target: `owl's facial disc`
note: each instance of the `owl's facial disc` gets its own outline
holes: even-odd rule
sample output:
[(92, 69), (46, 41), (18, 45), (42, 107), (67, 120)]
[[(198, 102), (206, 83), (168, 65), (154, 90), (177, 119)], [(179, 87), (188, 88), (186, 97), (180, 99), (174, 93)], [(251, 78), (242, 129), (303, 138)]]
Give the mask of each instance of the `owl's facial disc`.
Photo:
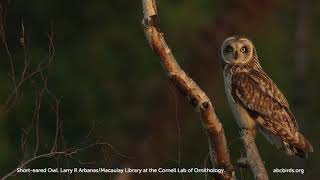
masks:
[(252, 58), (253, 54), (254, 48), (251, 41), (245, 38), (228, 37), (223, 43), (221, 49), (221, 54), (223, 62), (223, 63), (230, 64), (242, 64), (246, 63)]

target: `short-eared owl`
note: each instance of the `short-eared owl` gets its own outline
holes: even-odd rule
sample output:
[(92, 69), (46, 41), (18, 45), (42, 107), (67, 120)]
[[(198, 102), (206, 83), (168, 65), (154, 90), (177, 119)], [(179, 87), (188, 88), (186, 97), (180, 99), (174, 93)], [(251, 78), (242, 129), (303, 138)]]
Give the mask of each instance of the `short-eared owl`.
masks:
[(299, 132), (298, 125), (293, 114), (290, 110), (289, 105), (285, 97), (279, 90), (276, 85), (263, 70), (259, 63), (255, 47), (251, 41), (246, 38), (238, 37), (229, 37), (222, 43), (221, 52), (225, 89), (229, 104), (240, 128), (255, 129), (259, 129), (271, 143), (276, 145), (279, 148), (283, 148), (288, 155), (296, 155), (300, 157), (306, 157), (308, 152), (312, 152), (313, 148), (307, 139)]

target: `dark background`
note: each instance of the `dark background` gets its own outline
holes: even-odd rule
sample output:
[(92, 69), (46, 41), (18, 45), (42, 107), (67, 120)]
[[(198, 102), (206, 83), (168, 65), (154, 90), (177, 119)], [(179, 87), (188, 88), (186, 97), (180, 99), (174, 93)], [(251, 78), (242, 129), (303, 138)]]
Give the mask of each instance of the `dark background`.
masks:
[[(208, 151), (207, 139), (203, 130), (199, 115), (185, 99), (179, 94), (168, 80), (159, 62), (159, 58), (152, 52), (145, 38), (141, 23), (142, 17), (142, 3), (137, 0), (95, 0), (89, 1), (35, 0), (1, 0), (0, 85), (0, 176), (2, 177), (18, 166), (20, 161), (32, 158), (36, 149), (36, 155), (50, 152), (56, 133), (56, 118), (60, 126), (57, 141), (57, 150), (62, 151), (71, 148), (91, 147), (69, 156), (63, 155), (37, 159), (25, 166), (31, 168), (60, 167), (102, 167), (119, 168), (130, 167), (134, 168), (153, 167), (204, 167)], [(305, 160), (287, 156), (270, 144), (259, 134), (257, 138), (257, 144), (269, 175), (270, 179), (316, 179), (320, 177), (319, 167), (319, 106), (320, 77), (318, 74), (320, 65), (318, 35), (320, 31), (320, 2), (315, 0), (297, 1), (258, 0), (228, 1), (200, 0), (196, 1), (168, 0), (158, 0), (158, 7), (162, 30), (170, 47), (181, 66), (200, 86), (209, 96), (224, 127), (233, 163), (242, 155), (244, 150), (239, 135), (237, 126), (228, 107), (224, 91), (218, 53), (221, 42), (230, 35), (244, 35), (253, 40), (257, 49), (261, 64), (264, 69), (277, 84), (286, 96), (297, 119), (302, 132), (312, 143), (315, 151)], [(72, 174), (70, 179), (204, 179), (205, 174), (147, 174), (136, 176), (129, 174), (121, 176), (106, 174)], [(22, 75), (25, 60), (30, 63), (25, 74), (36, 72), (38, 65), (42, 65), (52, 60), (50, 65), (23, 82), (19, 88), (17, 97), (9, 99), (14, 90), (10, 57), (13, 63), (16, 82)], [(69, 178), (66, 174), (20, 174), (11, 179), (47, 179)], [(305, 168), (305, 174), (272, 174), (273, 168)], [(236, 171), (239, 179), (252, 179), (250, 171), (237, 167)], [(59, 100), (59, 108), (58, 119), (55, 106)], [(104, 142), (109, 144), (89, 146), (98, 142)], [(47, 76), (46, 87), (42, 78)], [(50, 46), (50, 37), (52, 38), (54, 46)], [(24, 36), (22, 32), (22, 24), (24, 28)], [(41, 102), (41, 106), (35, 106)]]

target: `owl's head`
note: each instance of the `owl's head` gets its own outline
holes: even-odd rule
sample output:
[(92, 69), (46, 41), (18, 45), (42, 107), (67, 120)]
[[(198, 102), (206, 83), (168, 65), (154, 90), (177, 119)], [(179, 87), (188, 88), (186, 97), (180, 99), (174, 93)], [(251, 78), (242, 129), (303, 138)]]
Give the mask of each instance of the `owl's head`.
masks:
[(252, 42), (249, 39), (242, 37), (231, 36), (224, 40), (224, 41), (221, 47), (221, 56), (224, 64), (244, 64), (252, 60), (255, 55), (256, 51), (254, 46)]

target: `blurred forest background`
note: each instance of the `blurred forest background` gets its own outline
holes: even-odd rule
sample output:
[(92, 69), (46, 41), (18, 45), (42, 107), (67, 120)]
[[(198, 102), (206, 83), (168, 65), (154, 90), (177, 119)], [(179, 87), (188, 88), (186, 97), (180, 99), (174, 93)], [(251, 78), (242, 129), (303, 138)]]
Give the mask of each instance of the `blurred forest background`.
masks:
[[(80, 148), (78, 152), (71, 155), (62, 154), (36, 159), (25, 166), (32, 168), (59, 167), (130, 167), (134, 168), (153, 167), (204, 167), (208, 151), (207, 139), (198, 114), (168, 81), (157, 57), (148, 46), (141, 24), (142, 14), (142, 5), (140, 0), (96, 0), (89, 1), (35, 0), (1, 0), (0, 5), (1, 16), (0, 71), (0, 178), (19, 166), (20, 162), (42, 154), (60, 151), (71, 152), (75, 148)], [(269, 175), (270, 179), (320, 179), (319, 162), (320, 162), (319, 141), (320, 76), (316, 73), (320, 71), (320, 46), (317, 39), (320, 31), (320, 1), (258, 0), (229, 1), (213, 0), (181, 1), (157, 0), (162, 30), (179, 63), (209, 96), (224, 127), (233, 163), (243, 154), (244, 149), (238, 133), (238, 128), (228, 107), (224, 91), (218, 53), (221, 42), (230, 35), (245, 35), (255, 43), (262, 66), (287, 97), (303, 133), (312, 143), (315, 151), (305, 160), (289, 157), (272, 146), (259, 134), (257, 138), (257, 144)], [(85, 179), (204, 179), (205, 174), (146, 174), (135, 176), (128, 174), (120, 176), (113, 174), (72, 174), (72, 178)], [(8, 179), (49, 179), (68, 178), (67, 174), (19, 174)], [(305, 174), (272, 174), (273, 168), (292, 168), (305, 168)], [(249, 170), (236, 168), (238, 179), (252, 179)]]

